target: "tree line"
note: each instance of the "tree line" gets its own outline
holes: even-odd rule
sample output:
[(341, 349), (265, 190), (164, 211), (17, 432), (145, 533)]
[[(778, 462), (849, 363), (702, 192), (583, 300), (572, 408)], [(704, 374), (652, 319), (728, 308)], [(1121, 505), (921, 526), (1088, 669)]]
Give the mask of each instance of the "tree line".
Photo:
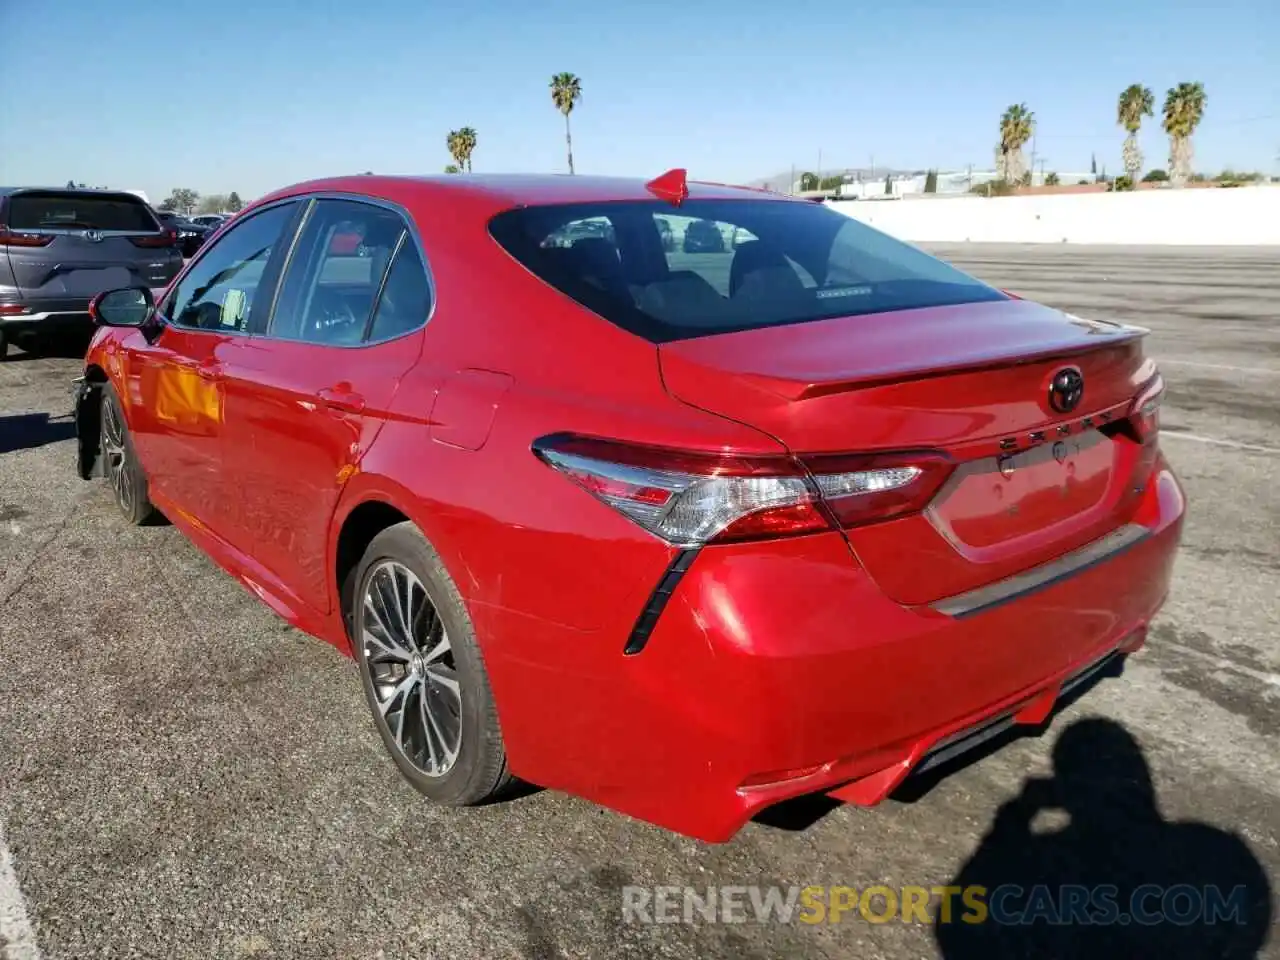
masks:
[(185, 215), (228, 212), (237, 213), (243, 208), (244, 204), (238, 193), (232, 190), (229, 194), (209, 194), (203, 195), (196, 191), (188, 188), (175, 188), (159, 206), (159, 210), (176, 212)]
[[(582, 86), (580, 78), (568, 71), (554, 74), (550, 82), (550, 92), (553, 105), (564, 117), (568, 173), (575, 174), (570, 123), (570, 115), (582, 97)], [(453, 161), (443, 169), (448, 175), (472, 171), (471, 158), (477, 144), (477, 132), (473, 127), (465, 126), (447, 133), (446, 147)]]
[[(1162, 127), (1170, 141), (1167, 179), (1175, 186), (1182, 186), (1192, 179), (1193, 135), (1203, 118), (1207, 100), (1203, 84), (1198, 82), (1183, 82), (1167, 90), (1163, 106)], [(1035, 132), (1035, 117), (1024, 102), (1009, 106), (1001, 117), (996, 151), (998, 180), (1007, 184), (1029, 184), (1032, 178), (1023, 156), (1023, 148)], [(1127, 132), (1121, 152), (1126, 173), (1125, 182), (1116, 186), (1130, 187), (1138, 181), (1145, 162), (1136, 138), (1144, 119), (1154, 115), (1155, 100), (1151, 88), (1135, 82), (1120, 93), (1117, 106), (1117, 123)]]

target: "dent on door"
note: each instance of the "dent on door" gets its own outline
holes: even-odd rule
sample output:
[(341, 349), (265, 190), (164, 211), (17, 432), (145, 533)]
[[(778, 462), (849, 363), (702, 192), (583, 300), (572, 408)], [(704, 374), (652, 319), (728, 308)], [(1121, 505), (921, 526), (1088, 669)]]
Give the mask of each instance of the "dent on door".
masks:
[(450, 376), (437, 393), (431, 410), (429, 435), (433, 441), (469, 451), (478, 451), (487, 443), (500, 401), (511, 388), (513, 381), (509, 375), (499, 372), (466, 368)]

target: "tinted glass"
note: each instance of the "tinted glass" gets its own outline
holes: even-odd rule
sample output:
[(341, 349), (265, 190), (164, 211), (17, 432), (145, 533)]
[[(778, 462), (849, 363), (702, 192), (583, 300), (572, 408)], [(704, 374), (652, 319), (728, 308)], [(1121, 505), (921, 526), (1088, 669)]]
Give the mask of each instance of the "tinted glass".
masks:
[(403, 334), (420, 326), (425, 322), (430, 306), (430, 291), (423, 263), (411, 239), (407, 237), (395, 255), (377, 306), (370, 334), (370, 340), (384, 340)]
[(918, 250), (821, 205), (808, 202), (746, 199), (684, 202), (678, 209), (658, 200), (528, 207), (502, 213), (491, 222), (493, 238), (540, 278), (617, 325), (656, 342), (846, 316), (1005, 299), (1002, 293)]
[(375, 205), (343, 200), (319, 200), (308, 218), (287, 266), (270, 328), (270, 335), (318, 343), (349, 345), (362, 341), (382, 280), (402, 235), (406, 232), (404, 222), (398, 213)]
[(165, 312), (172, 322), (188, 327), (245, 331), (260, 289), (265, 297), (270, 295), (270, 288), (260, 285), (273, 250), (283, 241), (287, 241), (286, 230), (295, 212), (293, 203), (266, 209), (237, 224), (205, 251), (167, 301)]
[(8, 226), (15, 230), (62, 229), (90, 229), (104, 231), (152, 232), (158, 230), (158, 224), (145, 204), (138, 198), (116, 195), (98, 195), (67, 191), (44, 191), (19, 193), (9, 198)]

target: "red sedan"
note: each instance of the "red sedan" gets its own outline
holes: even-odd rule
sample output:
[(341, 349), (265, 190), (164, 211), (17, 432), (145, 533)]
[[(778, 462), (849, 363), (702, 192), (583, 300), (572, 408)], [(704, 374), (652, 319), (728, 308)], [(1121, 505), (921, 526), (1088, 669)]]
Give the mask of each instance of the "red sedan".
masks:
[[(1185, 498), (1156, 441), (1162, 380), (1143, 350), (1144, 329), (1080, 319), (1006, 294), (824, 206), (747, 189), (688, 182), (675, 170), (653, 181), (554, 176), (401, 178), (364, 176), (298, 184), (257, 201), (204, 248), (156, 302), (148, 289), (112, 291), (96, 301), (97, 331), (78, 390), (81, 476), (106, 475), (125, 518), (139, 524), (161, 513), (282, 617), (354, 656), (378, 731), (405, 778), (434, 801), (469, 805), (497, 796), (515, 778), (563, 790), (698, 838), (722, 842), (766, 805), (816, 791), (864, 805), (1010, 724), (1043, 721), (1062, 692), (1141, 643), (1167, 592)], [(688, 230), (735, 239), (714, 249), (686, 250)], [(353, 232), (365, 256), (342, 255)]]

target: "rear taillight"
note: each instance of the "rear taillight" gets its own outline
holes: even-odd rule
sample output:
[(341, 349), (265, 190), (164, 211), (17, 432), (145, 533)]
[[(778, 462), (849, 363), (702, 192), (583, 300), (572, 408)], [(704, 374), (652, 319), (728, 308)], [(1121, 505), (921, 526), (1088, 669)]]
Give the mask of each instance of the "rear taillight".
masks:
[(54, 236), (50, 234), (44, 234), (36, 232), (16, 231), (0, 226), (0, 247), (23, 247), (36, 248), (46, 246), (53, 242)]
[(1158, 433), (1160, 408), (1165, 388), (1162, 377), (1157, 374), (1143, 389), (1135, 399), (1129, 417), (1140, 440), (1144, 443), (1151, 441)]
[(176, 231), (169, 229), (158, 235), (141, 236), (128, 238), (134, 245), (141, 248), (163, 248), (175, 245), (178, 238)]
[(786, 456), (744, 457), (686, 452), (569, 435), (555, 435), (535, 442), (534, 451), (543, 461), (645, 529), (668, 542), (680, 546), (781, 537), (877, 521), (925, 507), (950, 472), (951, 464), (938, 454), (917, 454), (794, 458)]
[(941, 453), (920, 452), (912, 453), (803, 458), (825, 502), (841, 527), (848, 528), (922, 510), (932, 499), (954, 469), (954, 464)]

